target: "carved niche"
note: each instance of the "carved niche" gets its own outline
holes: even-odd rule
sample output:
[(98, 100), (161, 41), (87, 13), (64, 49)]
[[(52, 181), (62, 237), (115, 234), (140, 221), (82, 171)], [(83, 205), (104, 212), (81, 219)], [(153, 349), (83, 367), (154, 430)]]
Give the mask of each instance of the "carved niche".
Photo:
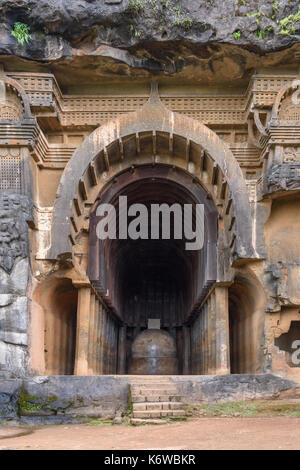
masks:
[(4, 100), (0, 102), (0, 120), (20, 121), (23, 117), (24, 112), (22, 103), (20, 99), (16, 93), (11, 89), (6, 89)]
[(31, 219), (31, 205), (26, 195), (3, 193), (0, 196), (0, 267), (4, 269), (7, 273), (11, 273), (16, 259), (27, 257), (28, 253), (28, 232), (27, 221)]
[(298, 104), (293, 103), (292, 99), (292, 95), (290, 95), (285, 98), (281, 104), (278, 116), (280, 120), (287, 121), (300, 121), (300, 105)]

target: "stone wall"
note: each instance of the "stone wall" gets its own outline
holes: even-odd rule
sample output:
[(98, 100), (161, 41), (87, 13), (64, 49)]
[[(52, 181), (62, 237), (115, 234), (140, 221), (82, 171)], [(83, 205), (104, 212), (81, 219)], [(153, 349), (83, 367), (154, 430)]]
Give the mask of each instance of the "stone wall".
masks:
[(28, 229), (26, 221), (31, 218), (31, 206), (28, 196), (6, 192), (1, 192), (0, 197), (0, 370), (8, 371), (11, 375), (23, 376), (26, 372), (28, 356), (28, 308), (27, 287), (29, 276), (28, 241)]

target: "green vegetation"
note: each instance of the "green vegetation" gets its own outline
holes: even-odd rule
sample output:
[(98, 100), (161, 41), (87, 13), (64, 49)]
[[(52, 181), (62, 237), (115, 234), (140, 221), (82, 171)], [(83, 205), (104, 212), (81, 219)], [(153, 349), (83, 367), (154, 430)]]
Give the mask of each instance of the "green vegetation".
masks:
[(20, 415), (37, 414), (42, 409), (50, 409), (49, 405), (57, 400), (57, 396), (48, 396), (43, 400), (36, 396), (26, 394), (24, 389), (22, 389), (19, 396), (18, 401), (18, 409)]
[(264, 5), (260, 7), (259, 12), (249, 13), (246, 15), (249, 17), (255, 18), (256, 22), (259, 27), (257, 30), (256, 34), (259, 39), (264, 39), (268, 31), (269, 32), (274, 31), (274, 27), (270, 26), (266, 28), (260, 28), (260, 22), (263, 16), (269, 18), (275, 22), (280, 25), (281, 29), (280, 30), (280, 34), (285, 35), (291, 35), (295, 34), (296, 30), (296, 25), (300, 20), (300, 5), (298, 6), (298, 10), (295, 14), (291, 14), (284, 18), (277, 20), (276, 18), (276, 14), (278, 11), (280, 4), (277, 0), (272, 5), (272, 14), (268, 15), (263, 12)]
[(259, 25), (261, 19), (263, 14), (262, 10), (263, 6), (261, 6), (258, 12), (251, 13), (247, 13), (248, 18), (249, 17), (253, 17), (255, 18), (258, 25)]
[(130, 24), (129, 27), (129, 29), (131, 33), (133, 36), (139, 38), (137, 37), (141, 37), (142, 33), (137, 29), (135, 27), (133, 24)]
[(111, 422), (113, 421), (108, 419), (104, 419), (102, 420), (98, 420), (92, 421), (88, 423), (87, 424), (91, 426), (111, 426), (115, 423)]
[(186, 421), (187, 419), (187, 417), (185, 416), (173, 416), (175, 417), (169, 416), (171, 417), (163, 418), (163, 419), (166, 423), (170, 423)]
[[(156, 23), (154, 25), (163, 35), (167, 35), (170, 21), (173, 16), (173, 26), (181, 28), (188, 32), (194, 25), (193, 19), (185, 15), (180, 6), (177, 0), (129, 0), (128, 9), (133, 19), (133, 23), (129, 25), (129, 29), (132, 35), (136, 38), (142, 38), (142, 33), (135, 24), (135, 18), (145, 10), (149, 9), (153, 12)], [(300, 20), (300, 5), (296, 14), (291, 14), (286, 17), (281, 19), (277, 19), (277, 15), (280, 7), (280, 1), (274, 1), (272, 4), (272, 9), (268, 8), (268, 13), (263, 12), (267, 5), (260, 6), (259, 10), (255, 12), (249, 12), (245, 15), (250, 18), (254, 18), (257, 24), (256, 36), (261, 40), (265, 38), (270, 33), (274, 31), (274, 27), (276, 23), (280, 26), (280, 34), (285, 35), (293, 35), (296, 31), (296, 25)], [(29, 33), (29, 27), (21, 23), (15, 23), (15, 29), (12, 33), (17, 39), (20, 44), (24, 44), (24, 42), (28, 42), (31, 37)], [(243, 33), (241, 30), (237, 30), (232, 33), (235, 40), (241, 39)], [(265, 26), (261, 21), (266, 18), (273, 21), (274, 25)], [(247, 5), (247, 0), (237, 0), (237, 6)], [(208, 26), (204, 24), (204, 30)]]
[(18, 44), (22, 45), (26, 42), (27, 43), (32, 39), (30, 33), (30, 27), (23, 23), (18, 22), (14, 23), (14, 28), (11, 32), (11, 35), (17, 40)]
[(158, 29), (163, 35), (167, 35), (171, 17), (173, 16), (173, 26), (181, 28), (187, 31), (191, 29), (193, 25), (193, 19), (184, 15), (178, 2), (178, 0), (129, 0), (128, 9), (133, 21), (129, 25), (129, 29), (132, 35), (137, 38), (142, 38), (142, 32), (137, 27), (135, 23), (138, 16), (148, 8), (154, 15), (155, 22), (154, 27)]
[(51, 397), (47, 397), (46, 400), (48, 403), (51, 403), (57, 400), (57, 396), (53, 396)]
[(259, 28), (258, 30), (257, 28), (256, 34), (259, 39), (264, 39), (266, 35), (266, 30), (264, 29)]
[(192, 29), (191, 28), (193, 24), (193, 20), (188, 17), (182, 18), (175, 18), (174, 25), (177, 26), (181, 27), (186, 30)]
[(189, 416), (206, 416), (211, 417), (215, 416), (226, 417), (249, 417), (272, 416), (283, 416), (300, 417), (300, 404), (271, 401), (249, 401), (247, 402), (230, 402), (213, 404), (209, 404), (193, 406), (189, 405), (185, 407), (186, 411)]
[(295, 34), (296, 28), (296, 23), (300, 21), (300, 4), (298, 7), (298, 12), (294, 14), (292, 14), (280, 20), (279, 23), (281, 27), (280, 34), (285, 35), (290, 35)]
[(190, 29), (193, 25), (193, 20), (190, 18), (186, 16), (184, 17), (181, 11), (181, 9), (179, 5), (172, 7), (173, 12), (175, 13), (177, 17), (174, 21), (174, 26), (177, 26), (182, 28), (186, 30), (186, 31)]
[(24, 389), (22, 389), (18, 399), (18, 406), (19, 412), (21, 415), (28, 414), (33, 414), (37, 412), (41, 409), (43, 405), (40, 403), (34, 403), (38, 398), (38, 397), (25, 394), (25, 393)]
[(140, 12), (145, 9), (146, 5), (146, 2), (143, 0), (129, 0), (129, 9), (130, 9), (136, 12)]
[(240, 30), (236, 30), (233, 34), (233, 37), (237, 40), (239, 40), (241, 38), (242, 32)]

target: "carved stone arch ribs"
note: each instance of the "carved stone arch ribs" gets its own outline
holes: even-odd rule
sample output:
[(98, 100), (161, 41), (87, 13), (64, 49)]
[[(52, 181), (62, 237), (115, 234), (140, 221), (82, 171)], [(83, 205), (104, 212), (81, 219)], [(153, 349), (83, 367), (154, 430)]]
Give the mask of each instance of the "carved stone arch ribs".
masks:
[[(127, 169), (110, 180), (100, 193), (91, 209), (90, 216), (90, 230), (88, 276), (92, 284), (109, 307), (130, 326), (135, 327), (142, 324), (146, 326), (145, 310), (131, 299), (142, 296), (135, 292), (128, 296), (128, 292), (133, 292), (135, 288), (141, 289), (143, 298), (147, 298), (147, 291), (140, 284), (145, 281), (148, 289), (158, 278), (160, 283), (168, 286), (166, 295), (170, 297), (168, 302), (162, 302), (160, 313), (164, 325), (169, 325), (171, 321), (179, 326), (190, 316), (217, 278), (217, 259), (216, 246), (218, 238), (218, 211), (212, 199), (196, 179), (192, 175), (177, 167), (159, 164), (149, 164)], [(128, 207), (132, 204), (141, 203), (147, 206), (149, 215), (151, 210), (150, 205), (166, 203), (170, 206), (174, 204), (203, 204), (205, 220), (204, 225), (204, 246), (202, 250), (188, 251), (184, 249), (185, 239), (179, 241), (172, 238), (173, 230), (170, 230), (171, 236), (170, 240), (153, 240), (149, 237), (148, 241), (99, 240), (96, 236), (96, 227), (99, 220), (96, 214), (99, 203), (114, 204), (119, 221), (118, 197), (126, 195)], [(177, 294), (178, 296), (171, 313), (169, 307)], [(123, 286), (128, 283), (125, 296)], [(155, 275), (147, 278), (156, 268)], [(136, 270), (140, 270), (142, 274), (136, 274)], [(148, 303), (151, 307), (151, 296)]]
[[(287, 84), (278, 92), (272, 111), (272, 116), (268, 126), (269, 142), (269, 149), (267, 171), (265, 177), (264, 191), (266, 194), (279, 193), (283, 194), (287, 191), (300, 190), (300, 148), (299, 144), (300, 138), (300, 79), (297, 79)], [(299, 104), (294, 102), (293, 95), (299, 102)]]
[[(77, 237), (86, 226), (86, 220), (91, 206), (97, 198), (99, 189), (108, 185), (117, 183), (120, 176), (125, 171), (128, 175), (128, 181), (139, 173), (138, 169), (149, 165), (156, 169), (158, 178), (160, 173), (159, 168), (165, 166), (172, 170), (173, 178), (176, 178), (176, 173), (184, 172), (194, 180), (195, 184), (202, 185), (206, 192), (206, 197), (212, 200), (213, 205), (217, 209), (219, 218), (225, 234), (227, 245), (232, 255), (236, 255), (236, 223), (237, 215), (234, 208), (232, 194), (224, 176), (220, 168), (214, 161), (201, 147), (186, 143), (182, 137), (174, 135), (170, 138), (166, 133), (162, 134), (158, 132), (154, 134), (158, 144), (156, 156), (151, 151), (151, 147), (154, 143), (153, 133), (144, 133), (140, 135), (131, 136), (122, 141), (122, 149), (133, 147), (139, 140), (138, 147), (141, 153), (137, 160), (137, 146), (132, 156), (120, 161), (114, 159), (118, 150), (116, 146), (121, 144), (112, 145), (99, 154), (92, 164), (88, 167), (79, 181), (72, 208), (70, 239), (72, 245), (75, 245)], [(189, 158), (187, 159), (183, 149), (189, 148)], [(171, 154), (169, 151), (170, 140), (174, 147)]]
[(0, 103), (0, 120), (4, 119), (10, 121), (21, 121), (25, 119), (31, 119), (32, 117), (29, 100), (23, 87), (15, 80), (4, 75), (1, 75), (0, 78), (4, 83), (6, 91), (5, 95), (5, 102)]
[(215, 133), (202, 124), (187, 117), (169, 111), (156, 97), (148, 102), (140, 111), (125, 115), (95, 130), (75, 152), (65, 169), (60, 182), (54, 207), (51, 247), (49, 253), (49, 258), (71, 257), (73, 243), (85, 217), (88, 215), (89, 205), (93, 203), (100, 189), (112, 178), (130, 166), (148, 164), (163, 164), (176, 166), (199, 179), (218, 207), (220, 218), (230, 238), (229, 243), (234, 257), (246, 259), (258, 256), (252, 246), (252, 225), (249, 202), (246, 185), (240, 167), (229, 149)]
[[(287, 84), (283, 87), (281, 89), (278, 93), (273, 106), (271, 118), (272, 122), (274, 119), (274, 124), (276, 124), (276, 120), (280, 119), (284, 121), (285, 120), (300, 121), (300, 118), (298, 117), (294, 120), (294, 106), (291, 110), (291, 114), (289, 114), (287, 109), (283, 105), (286, 100), (288, 106), (296, 103), (289, 103), (289, 98), (293, 94), (299, 89), (300, 85), (300, 75), (298, 78)], [(287, 113), (284, 117), (284, 111), (287, 111)], [(299, 113), (299, 107), (297, 112)]]
[[(173, 168), (176, 173), (176, 168), (182, 170), (199, 182), (206, 189), (208, 197), (212, 199), (218, 210), (219, 218), (227, 220), (228, 227), (233, 227), (232, 212), (232, 196), (225, 177), (218, 164), (200, 147), (180, 136), (157, 132), (153, 133), (142, 132), (132, 135), (112, 144), (99, 153), (95, 160), (91, 162), (79, 180), (72, 208), (72, 221), (76, 234), (83, 225), (87, 214), (86, 210), (95, 200), (100, 189), (113, 181), (117, 181), (118, 176), (124, 171), (128, 171), (133, 174), (136, 168), (144, 165), (159, 166), (163, 165)], [(156, 155), (151, 149), (156, 144)], [(123, 157), (120, 150), (122, 149)]]
[(268, 131), (270, 135), (270, 144), (295, 145), (299, 142), (300, 136), (300, 105), (293, 102), (292, 98), (296, 92), (298, 101), (300, 96), (299, 90), (300, 84), (300, 76), (299, 79), (293, 81), (283, 87), (278, 93), (272, 110), (271, 119), (268, 126)]

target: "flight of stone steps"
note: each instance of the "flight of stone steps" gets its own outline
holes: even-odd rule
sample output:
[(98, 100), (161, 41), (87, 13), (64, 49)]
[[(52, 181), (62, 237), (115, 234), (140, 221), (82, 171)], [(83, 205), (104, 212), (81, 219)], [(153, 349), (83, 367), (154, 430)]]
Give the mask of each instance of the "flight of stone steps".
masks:
[(141, 424), (145, 423), (162, 424), (166, 422), (161, 419), (166, 418), (185, 417), (185, 412), (182, 408), (181, 398), (178, 394), (177, 387), (167, 376), (139, 376), (139, 378), (132, 378), (130, 382), (132, 405), (133, 417), (131, 420), (132, 424)]

